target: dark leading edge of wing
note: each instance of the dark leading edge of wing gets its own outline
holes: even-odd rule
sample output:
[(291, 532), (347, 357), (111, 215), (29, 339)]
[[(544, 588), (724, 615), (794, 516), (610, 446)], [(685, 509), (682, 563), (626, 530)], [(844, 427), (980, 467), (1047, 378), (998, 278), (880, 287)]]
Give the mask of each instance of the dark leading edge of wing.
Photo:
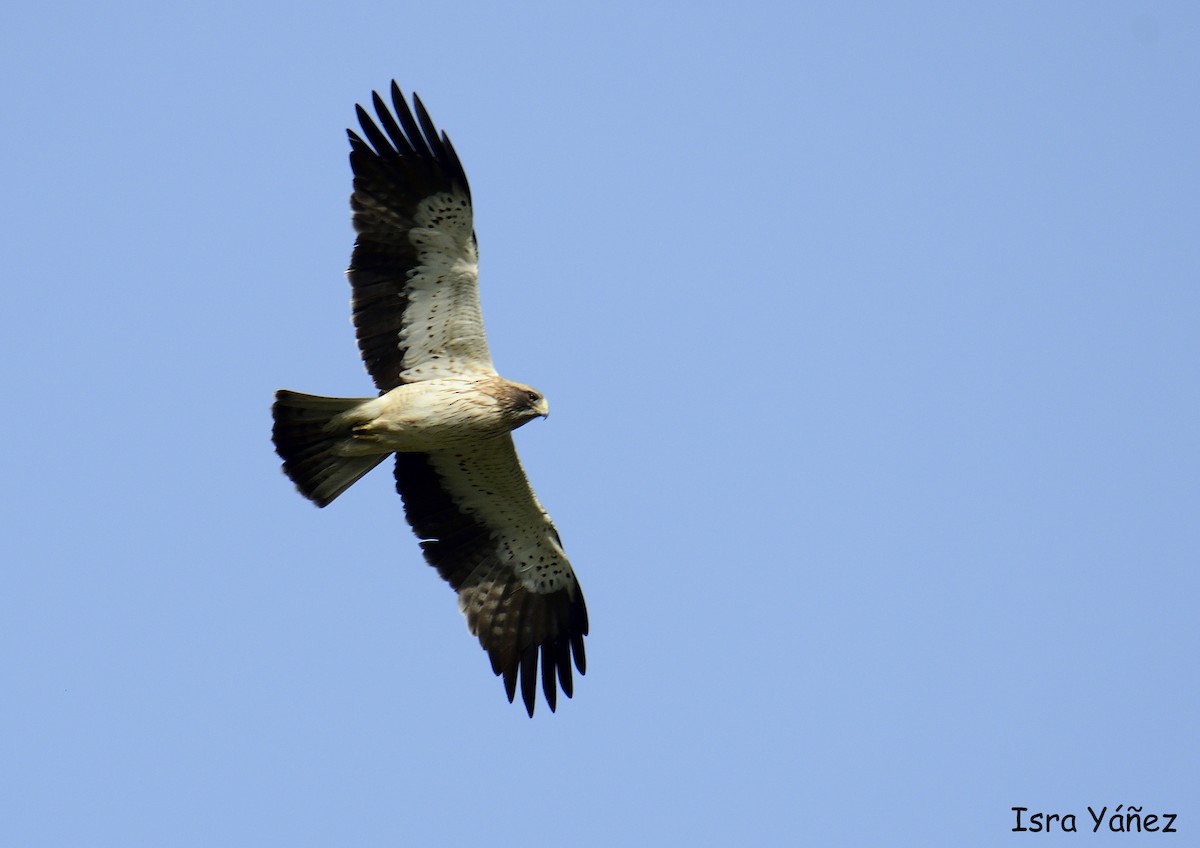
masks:
[(352, 289), (353, 320), (364, 363), (381, 393), (399, 385), (405, 351), (398, 337), (407, 303), (406, 287), (408, 271), (417, 265), (417, 256), (408, 236), (418, 204), (432, 194), (457, 190), (470, 199), (466, 176), (448, 137), (437, 130), (419, 98), (414, 93), (415, 118), (396, 82), (391, 83), (391, 97), (395, 118), (377, 92), (373, 94), (373, 103), (382, 131), (360, 105), (355, 108), (366, 139), (347, 129), (351, 147), (350, 161), (354, 174), (354, 189), (351, 199), (354, 227), (358, 233), (348, 274)]
[(456, 505), (427, 455), (400, 453), (396, 455), (396, 488), (404, 500), (406, 516), (420, 541), (426, 559), (460, 596), (470, 629), (477, 634), (492, 663), (493, 672), (503, 678), (508, 700), (513, 702), (519, 677), (523, 702), (532, 718), (536, 699), (539, 653), (541, 662), (540, 682), (550, 710), (556, 710), (557, 681), (567, 698), (573, 696), (572, 659), (580, 674), (587, 672), (583, 638), (588, 632), (587, 610), (582, 593), (577, 583), (573, 599), (566, 589), (543, 595), (524, 588), (511, 566), (497, 556), (498, 541), (490, 528)]

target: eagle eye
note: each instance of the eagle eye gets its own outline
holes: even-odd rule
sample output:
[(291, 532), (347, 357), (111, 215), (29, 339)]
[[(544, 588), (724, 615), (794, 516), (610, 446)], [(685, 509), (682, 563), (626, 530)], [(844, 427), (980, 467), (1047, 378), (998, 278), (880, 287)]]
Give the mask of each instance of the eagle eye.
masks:
[(529, 401), (536, 403), (540, 398), (539, 394), (534, 391), (527, 391), (527, 397)]

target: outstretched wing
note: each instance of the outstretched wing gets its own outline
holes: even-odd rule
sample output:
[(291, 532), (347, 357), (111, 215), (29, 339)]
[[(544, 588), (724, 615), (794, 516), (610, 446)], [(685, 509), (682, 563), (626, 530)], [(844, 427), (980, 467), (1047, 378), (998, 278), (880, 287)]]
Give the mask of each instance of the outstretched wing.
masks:
[(493, 671), (503, 678), (509, 701), (513, 701), (519, 677), (523, 701), (530, 716), (534, 713), (540, 656), (542, 689), (551, 711), (555, 710), (558, 685), (569, 698), (573, 691), (571, 663), (583, 674), (586, 669), (583, 637), (588, 633), (587, 610), (581, 590), (562, 548), (557, 531), (530, 488), (509, 435), (453, 451), (424, 454), (396, 454), (396, 486), (404, 501), (407, 519), (420, 539), (425, 558), (458, 593), (460, 609), (491, 660)]
[(494, 374), (482, 320), (477, 288), (477, 251), (469, 189), (465, 174), (446, 134), (438, 132), (418, 97), (414, 96), (415, 117), (394, 81), (390, 89), (395, 118), (377, 92), (372, 95), (379, 126), (361, 106), (355, 107), (366, 140), (348, 129), (354, 182), (351, 204), (357, 236), (347, 276), (352, 286), (353, 321), (364, 363), (381, 393), (409, 382), (463, 374)]

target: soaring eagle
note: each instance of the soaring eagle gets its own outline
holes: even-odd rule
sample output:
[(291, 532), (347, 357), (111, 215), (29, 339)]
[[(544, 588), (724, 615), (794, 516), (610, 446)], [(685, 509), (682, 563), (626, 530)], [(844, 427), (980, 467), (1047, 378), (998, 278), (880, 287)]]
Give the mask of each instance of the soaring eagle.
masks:
[(353, 321), (362, 358), (380, 394), (373, 398), (334, 398), (278, 390), (273, 407), (273, 440), (284, 470), (304, 496), (323, 508), (388, 456), (394, 454), (396, 486), (425, 557), (456, 592), (469, 629), (479, 640), (512, 703), (519, 678), (524, 705), (532, 718), (539, 674), (547, 704), (554, 711), (558, 685), (569, 698), (573, 690), (571, 663), (585, 673), (584, 636), (589, 632), (585, 600), (554, 525), (531, 489), (517, 457), (510, 431), (548, 413), (547, 401), (537, 390), (499, 377), (488, 350), (478, 294), (477, 253), (470, 194), (464, 171), (446, 133), (439, 133), (416, 94), (411, 111), (395, 81), (390, 88), (394, 116), (378, 93), (372, 93), (378, 125), (360, 105), (355, 109), (366, 140), (348, 129), (354, 178), (351, 205), (357, 235), (347, 276), (352, 288)]

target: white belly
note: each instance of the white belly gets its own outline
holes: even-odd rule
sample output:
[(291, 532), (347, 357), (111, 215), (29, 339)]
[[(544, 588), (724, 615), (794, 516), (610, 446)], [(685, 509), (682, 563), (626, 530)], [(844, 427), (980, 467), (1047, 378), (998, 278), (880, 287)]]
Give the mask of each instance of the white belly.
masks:
[(514, 425), (502, 412), (494, 397), (479, 390), (477, 380), (447, 379), (417, 382), (400, 386), (339, 416), (337, 425), (349, 428), (348, 438), (339, 450), (344, 456), (394, 452), (424, 452), (454, 448), (455, 443), (474, 442), (509, 432)]

